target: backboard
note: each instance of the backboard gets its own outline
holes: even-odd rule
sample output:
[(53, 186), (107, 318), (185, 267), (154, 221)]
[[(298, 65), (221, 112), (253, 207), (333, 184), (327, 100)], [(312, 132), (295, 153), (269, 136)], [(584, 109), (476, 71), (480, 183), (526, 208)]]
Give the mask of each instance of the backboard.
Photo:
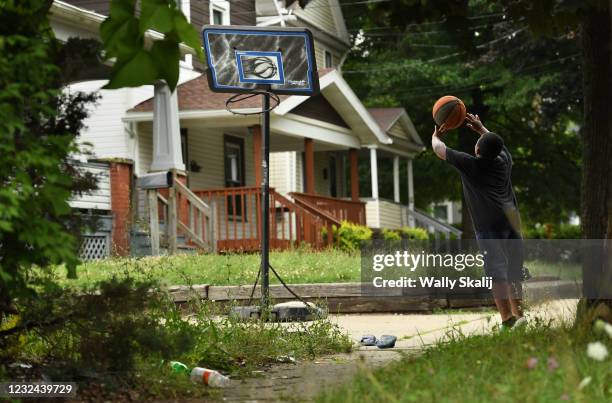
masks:
[(301, 28), (250, 27), (246, 26), (213, 26), (204, 26), (202, 33), (208, 68), (207, 74), (210, 88), (216, 92), (240, 93), (261, 89), (266, 89), (277, 94), (314, 95), (319, 92), (319, 86), (312, 34), (309, 30)]

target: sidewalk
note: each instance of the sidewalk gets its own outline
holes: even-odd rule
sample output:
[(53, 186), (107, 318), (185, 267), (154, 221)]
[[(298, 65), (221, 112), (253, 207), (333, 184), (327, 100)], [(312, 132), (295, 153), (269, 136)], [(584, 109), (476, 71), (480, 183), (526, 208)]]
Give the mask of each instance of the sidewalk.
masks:
[[(336, 315), (330, 318), (346, 331), (354, 341), (358, 342), (362, 335), (369, 334), (377, 335), (390, 334), (399, 337), (395, 349), (381, 350), (376, 347), (358, 347), (352, 354), (339, 354), (318, 359), (314, 361), (305, 361), (294, 364), (280, 364), (260, 373), (260, 377), (233, 381), (232, 387), (223, 391), (223, 401), (310, 401), (323, 390), (351, 380), (361, 366), (375, 368), (401, 358), (405, 354), (416, 353), (423, 346), (443, 339), (448, 333), (456, 329), (467, 335), (490, 332), (493, 326), (500, 322), (497, 315), (493, 310), (483, 312), (457, 312), (447, 311), (442, 313), (426, 314), (364, 314)], [(574, 316), (577, 300), (555, 300), (535, 307), (529, 310), (528, 317), (554, 321), (569, 320)]]

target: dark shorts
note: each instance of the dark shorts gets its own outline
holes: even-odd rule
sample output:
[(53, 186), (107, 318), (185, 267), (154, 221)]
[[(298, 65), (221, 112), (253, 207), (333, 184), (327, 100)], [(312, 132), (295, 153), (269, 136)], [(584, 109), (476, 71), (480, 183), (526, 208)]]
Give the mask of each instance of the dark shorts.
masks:
[(484, 256), (484, 263), (485, 274), (491, 277), (495, 281), (522, 281), (523, 277), (523, 267), (524, 255), (522, 237), (516, 231), (509, 229), (509, 230), (476, 232), (476, 237), (480, 251)]

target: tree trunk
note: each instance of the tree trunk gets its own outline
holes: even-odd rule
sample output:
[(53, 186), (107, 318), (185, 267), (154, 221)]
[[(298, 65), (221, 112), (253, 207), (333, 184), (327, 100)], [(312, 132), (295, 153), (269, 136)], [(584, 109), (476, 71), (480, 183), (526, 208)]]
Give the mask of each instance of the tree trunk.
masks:
[[(582, 199), (582, 228), (586, 239), (597, 239), (612, 238), (612, 221), (610, 217), (612, 210), (612, 137), (612, 128), (609, 104), (611, 83), (610, 76), (611, 59), (610, 50), (610, 2), (600, 2), (604, 8), (586, 7), (581, 30), (583, 69), (584, 107), (584, 125), (582, 129), (583, 141), (583, 167), (581, 195)], [(586, 297), (590, 299), (594, 296), (610, 297), (610, 295), (600, 294), (601, 286), (610, 286), (606, 273), (610, 273), (610, 264), (604, 256), (594, 256), (583, 264), (583, 290)]]

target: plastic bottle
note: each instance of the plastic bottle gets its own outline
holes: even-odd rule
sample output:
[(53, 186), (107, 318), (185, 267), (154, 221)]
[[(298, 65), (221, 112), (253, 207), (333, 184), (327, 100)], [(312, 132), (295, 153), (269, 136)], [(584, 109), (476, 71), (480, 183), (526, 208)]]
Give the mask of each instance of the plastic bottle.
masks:
[(187, 374), (191, 373), (188, 367), (184, 364), (180, 362), (176, 361), (170, 361), (170, 366), (172, 373), (179, 374), (183, 373)]
[(204, 368), (200, 367), (195, 367), (191, 372), (190, 377), (191, 381), (198, 383), (202, 383), (212, 387), (223, 388), (229, 386), (230, 378), (227, 377), (214, 370)]

